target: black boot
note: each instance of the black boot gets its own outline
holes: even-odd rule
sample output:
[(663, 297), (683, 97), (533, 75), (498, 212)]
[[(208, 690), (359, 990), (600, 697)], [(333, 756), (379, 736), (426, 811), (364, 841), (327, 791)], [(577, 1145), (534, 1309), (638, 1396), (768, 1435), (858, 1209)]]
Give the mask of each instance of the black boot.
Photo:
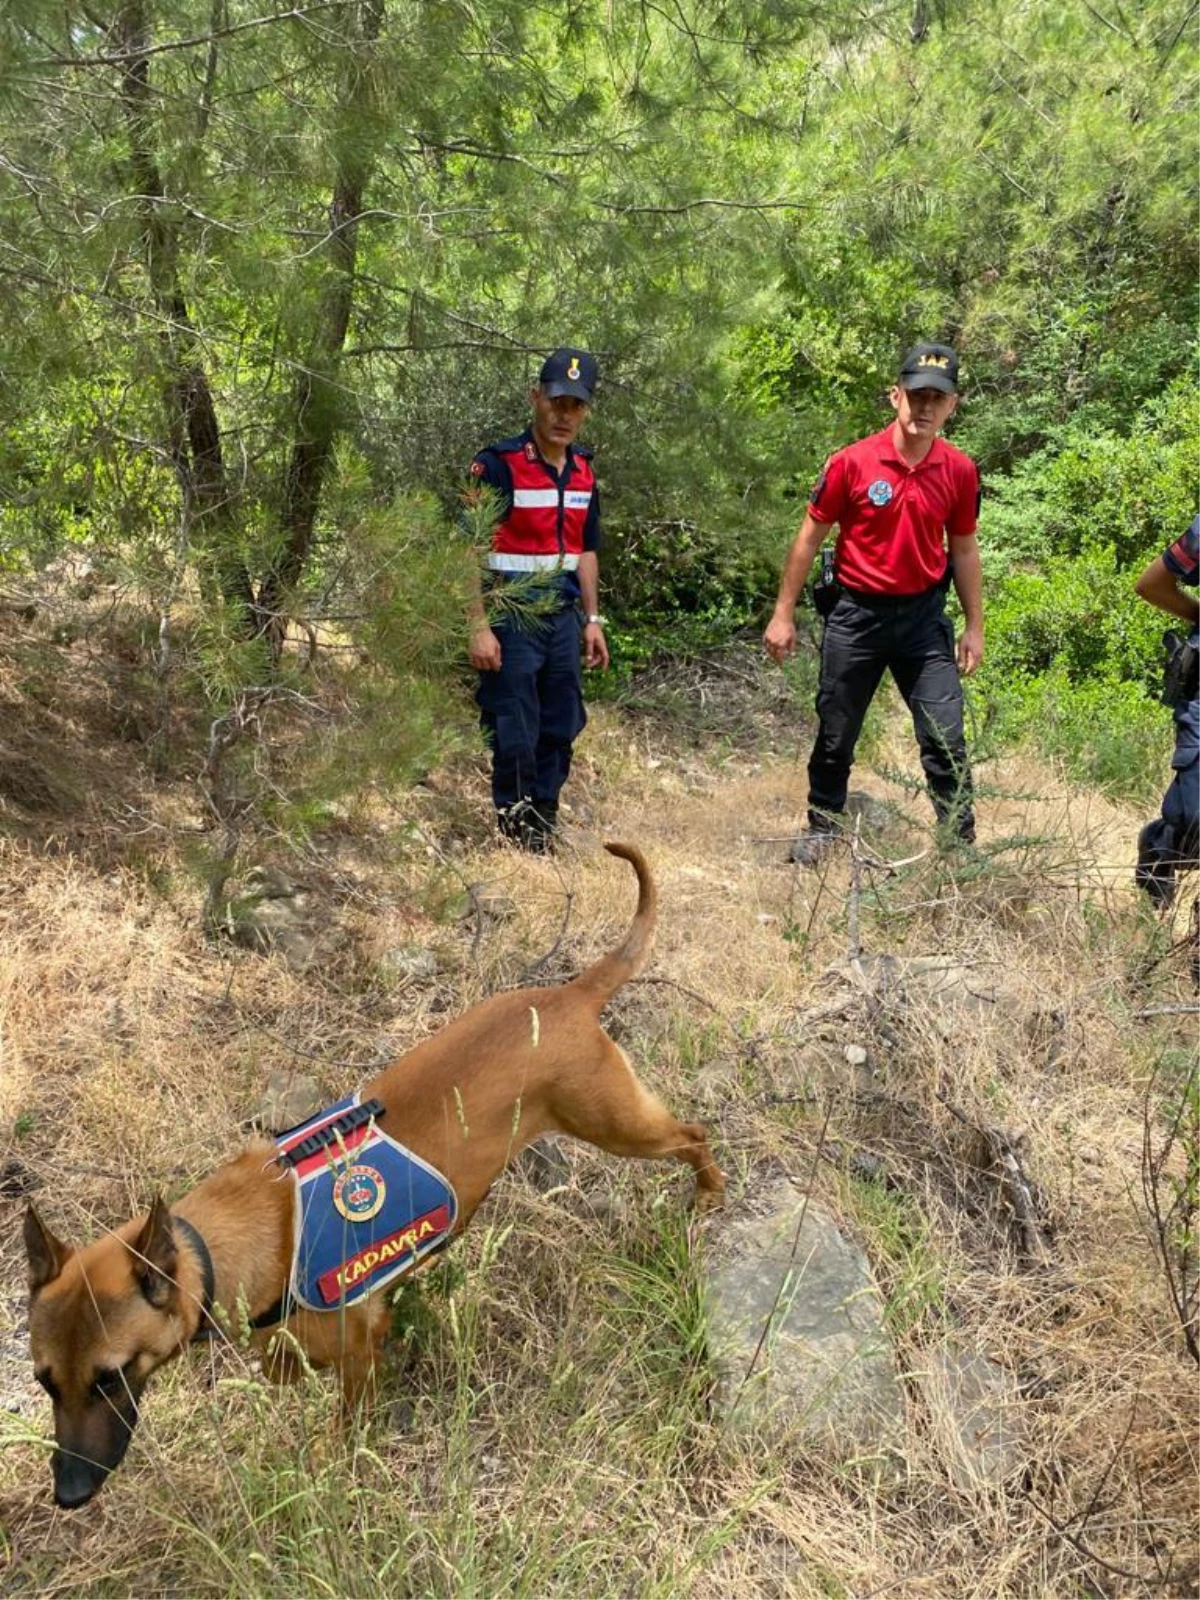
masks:
[(1173, 861), (1160, 855), (1155, 846), (1154, 835), (1160, 825), (1153, 823), (1145, 825), (1140, 831), (1138, 838), (1138, 856), (1135, 871), (1135, 885), (1145, 892), (1156, 907), (1165, 908), (1172, 904), (1175, 894), (1175, 867)]
[[(529, 800), (523, 800), (497, 813), (498, 826), (504, 837), (519, 848), (533, 854), (548, 854), (553, 852), (553, 822), (557, 813), (557, 805)], [(551, 820), (547, 820), (547, 810), (552, 814)]]
[(540, 844), (534, 847), (537, 853), (553, 854), (557, 834), (558, 816), (558, 804), (556, 800), (535, 799), (530, 803), (529, 816), (531, 828), (541, 835)]

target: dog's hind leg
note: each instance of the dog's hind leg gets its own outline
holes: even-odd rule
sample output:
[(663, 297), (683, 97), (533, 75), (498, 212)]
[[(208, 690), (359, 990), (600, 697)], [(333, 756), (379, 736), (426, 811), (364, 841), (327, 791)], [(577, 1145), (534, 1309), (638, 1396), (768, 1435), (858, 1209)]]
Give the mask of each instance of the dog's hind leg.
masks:
[(714, 1161), (705, 1130), (700, 1124), (681, 1124), (660, 1100), (641, 1083), (623, 1051), (605, 1036), (601, 1062), (561, 1080), (552, 1098), (552, 1111), (562, 1130), (612, 1154), (634, 1159), (677, 1160), (691, 1165), (696, 1173), (696, 1205), (704, 1209), (722, 1204), (726, 1180)]

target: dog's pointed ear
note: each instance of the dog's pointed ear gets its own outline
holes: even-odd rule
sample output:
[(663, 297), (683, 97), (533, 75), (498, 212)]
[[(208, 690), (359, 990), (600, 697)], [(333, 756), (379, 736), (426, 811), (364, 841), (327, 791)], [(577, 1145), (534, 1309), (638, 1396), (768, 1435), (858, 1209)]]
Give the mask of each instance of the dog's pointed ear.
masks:
[(44, 1224), (34, 1205), (30, 1203), (27, 1207), (23, 1230), (28, 1266), (28, 1281), (31, 1294), (37, 1292), (61, 1273), (64, 1264), (71, 1252), (70, 1248), (57, 1239)]
[(161, 1196), (157, 1194), (138, 1240), (134, 1243), (135, 1273), (146, 1300), (157, 1309), (164, 1308), (176, 1292), (176, 1272), (178, 1256), (171, 1215)]

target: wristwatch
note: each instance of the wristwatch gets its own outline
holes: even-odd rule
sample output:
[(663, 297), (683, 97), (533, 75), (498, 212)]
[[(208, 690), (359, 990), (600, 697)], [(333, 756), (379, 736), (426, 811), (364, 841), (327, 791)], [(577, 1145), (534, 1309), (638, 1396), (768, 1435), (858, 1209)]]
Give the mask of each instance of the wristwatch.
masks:
[(586, 614), (585, 622), (589, 625), (596, 625), (605, 626), (606, 619), (601, 614), (595, 613)]

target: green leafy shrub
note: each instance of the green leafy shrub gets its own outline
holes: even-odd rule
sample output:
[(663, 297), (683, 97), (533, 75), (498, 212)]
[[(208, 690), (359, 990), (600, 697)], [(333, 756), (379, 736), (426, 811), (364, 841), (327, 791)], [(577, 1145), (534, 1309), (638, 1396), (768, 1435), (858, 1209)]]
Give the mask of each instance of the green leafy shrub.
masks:
[(988, 685), (988, 708), (993, 730), (1000, 739), (1031, 738), (1037, 749), (1061, 765), (1071, 779), (1096, 786), (1112, 794), (1147, 804), (1166, 787), (1174, 730), (1169, 712), (1146, 694), (1138, 683), (1102, 678), (1073, 683), (1061, 665), (1043, 675), (1011, 674)]
[(613, 617), (607, 633), (618, 671), (616, 681), (660, 655), (680, 659), (728, 643), (731, 637), (758, 617), (765, 597), (775, 591), (779, 553), (767, 549), (765, 539), (741, 538), (682, 520), (670, 522), (646, 522), (612, 530), (603, 561), (605, 607)]
[(1098, 682), (1128, 682), (1146, 693), (1157, 688), (1162, 660), (1162, 635), (1167, 618), (1135, 596), (1133, 569), (1119, 569), (1112, 547), (1092, 551), (1076, 559), (1056, 562), (1052, 568), (1035, 572), (1015, 571), (993, 587), (988, 610), (989, 654), (985, 684), (1001, 678), (1034, 678), (1055, 672), (1067, 686), (1083, 688)]
[(1194, 377), (1188, 374), (1140, 409), (1129, 435), (1094, 430), (1076, 421), (1058, 432), (1052, 442), (1017, 464), (1008, 475), (987, 482), (983, 544), (992, 571), (1023, 561), (1044, 561), (1057, 567), (1059, 559), (1105, 548), (1118, 568), (1138, 568), (1185, 530), (1197, 510), (1196, 445), (1200, 397)]

